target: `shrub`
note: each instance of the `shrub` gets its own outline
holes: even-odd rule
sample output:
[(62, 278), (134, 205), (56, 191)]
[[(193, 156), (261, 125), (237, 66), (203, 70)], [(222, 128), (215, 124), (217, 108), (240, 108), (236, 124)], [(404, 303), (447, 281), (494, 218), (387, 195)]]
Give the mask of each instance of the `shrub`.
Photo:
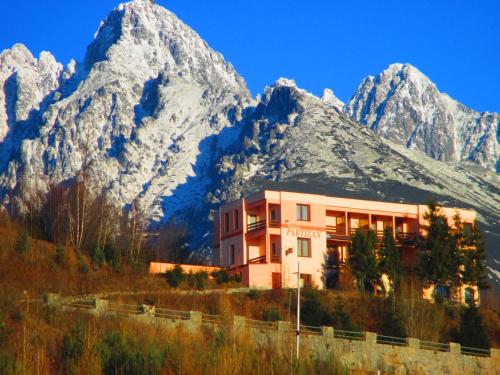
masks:
[(463, 308), (461, 316), (461, 322), (459, 330), (459, 341), (461, 345), (469, 347), (478, 348), (489, 349), (490, 345), (489, 338), (486, 331), (481, 314), (476, 306), (472, 305), (467, 307)]
[(60, 357), (63, 368), (65, 373), (71, 374), (76, 373), (76, 362), (81, 356), (83, 352), (84, 346), (84, 341), (82, 325), (81, 321), (79, 320), (74, 328), (69, 331), (63, 338), (62, 343), (60, 349)]
[(119, 250), (114, 243), (109, 242), (104, 245), (104, 246), (103, 250), (106, 261), (110, 264), (115, 272), (119, 272), (121, 268), (121, 255)]
[(283, 320), (282, 314), (281, 313), (279, 309), (274, 305), (272, 305), (264, 311), (263, 315), (263, 319), (266, 321), (270, 321), (272, 322), (276, 321)]
[(22, 254), (26, 253), (31, 247), (31, 239), (27, 230), (22, 230), (19, 235), (16, 241), (14, 248), (17, 253)]
[(118, 332), (111, 332), (104, 337), (100, 344), (98, 349), (101, 359), (103, 374), (110, 375), (118, 374), (137, 375), (154, 375), (159, 373), (165, 362), (165, 351), (154, 345), (150, 345), (145, 347), (134, 340), (126, 337), (122, 334)]
[(94, 249), (92, 256), (92, 261), (99, 266), (101, 266), (105, 263), (106, 259), (104, 252), (102, 248), (98, 246), (97, 245)]
[(89, 267), (87, 263), (84, 258), (80, 252), (77, 252), (77, 265), (78, 271), (84, 274), (87, 274), (89, 271)]
[(328, 317), (326, 324), (331, 325), (337, 329), (352, 331), (359, 331), (360, 327), (352, 321), (351, 316), (344, 310), (344, 306), (338, 302), (335, 306), (331, 316)]
[(239, 275), (231, 275), (227, 270), (223, 269), (215, 271), (214, 270), (211, 274), (211, 275), (215, 280), (218, 284), (222, 284), (232, 282), (241, 282), (241, 276)]
[(0, 374), (5, 375), (20, 375), (24, 373), (14, 360), (9, 354), (5, 353), (0, 353)]
[(208, 273), (204, 271), (193, 273), (191, 272), (186, 275), (186, 279), (189, 286), (193, 288), (193, 287), (199, 289), (204, 289), (205, 285), (206, 285), (206, 281), (208, 278)]
[(178, 287), (183, 280), (184, 280), (185, 274), (181, 266), (180, 265), (176, 265), (172, 270), (166, 271), (164, 275), (168, 283), (171, 287)]
[(328, 311), (326, 307), (325, 300), (322, 294), (318, 290), (314, 289), (307, 288), (302, 291), (301, 306), (301, 318), (303, 322), (307, 325), (314, 326), (319, 326), (326, 325), (329, 320)]
[(62, 244), (58, 243), (56, 245), (54, 260), (57, 264), (62, 265), (66, 263), (67, 259), (65, 248)]

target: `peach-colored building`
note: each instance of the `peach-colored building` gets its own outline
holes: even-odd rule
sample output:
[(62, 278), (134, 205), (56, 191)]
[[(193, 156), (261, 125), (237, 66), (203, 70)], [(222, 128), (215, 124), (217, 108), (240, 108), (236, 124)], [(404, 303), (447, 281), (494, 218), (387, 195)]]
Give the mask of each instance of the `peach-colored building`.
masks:
[[(214, 236), (215, 262), (241, 274), (244, 285), (259, 288), (295, 287), (297, 283), (297, 263), (300, 262), (302, 279), (306, 283), (311, 283), (320, 288), (324, 287), (330, 269), (340, 269), (348, 257), (348, 246), (352, 235), (358, 228), (375, 230), (378, 237), (382, 238), (384, 228), (391, 227), (401, 252), (402, 263), (406, 266), (416, 265), (417, 257), (414, 239), (424, 222), (423, 215), (427, 209), (427, 205), (394, 203), (342, 198), (312, 194), (266, 190), (224, 205), (216, 216)], [(441, 207), (442, 211), (453, 225), (454, 214), (458, 212), (465, 223), (473, 223), (476, 215), (474, 211), (454, 208)]]

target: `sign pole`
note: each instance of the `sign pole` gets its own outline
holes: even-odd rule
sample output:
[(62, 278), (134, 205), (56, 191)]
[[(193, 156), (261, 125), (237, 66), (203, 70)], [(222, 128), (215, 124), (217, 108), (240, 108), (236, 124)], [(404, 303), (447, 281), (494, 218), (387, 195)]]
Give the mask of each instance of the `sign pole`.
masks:
[(300, 283), (300, 262), (298, 262), (297, 283), (297, 318), (296, 339), (296, 354), (297, 362), (299, 359), (299, 354), (300, 334)]

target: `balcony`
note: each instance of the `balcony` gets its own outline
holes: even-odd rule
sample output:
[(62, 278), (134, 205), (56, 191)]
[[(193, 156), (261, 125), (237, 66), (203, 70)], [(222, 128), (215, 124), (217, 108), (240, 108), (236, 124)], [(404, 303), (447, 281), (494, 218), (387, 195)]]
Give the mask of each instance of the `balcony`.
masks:
[(258, 257), (250, 259), (248, 261), (249, 264), (265, 264), (266, 262), (266, 255), (263, 255)]
[(251, 223), (250, 222), (247, 226), (247, 232), (249, 232), (261, 229), (266, 227), (266, 220), (262, 220)]

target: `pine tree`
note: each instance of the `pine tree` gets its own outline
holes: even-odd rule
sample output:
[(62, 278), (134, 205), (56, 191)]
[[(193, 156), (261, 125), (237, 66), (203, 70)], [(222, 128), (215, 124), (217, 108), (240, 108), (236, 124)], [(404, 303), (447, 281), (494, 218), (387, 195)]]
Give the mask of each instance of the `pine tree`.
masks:
[(426, 233), (424, 238), (419, 245), (419, 251), (420, 261), (417, 270), (418, 274), (427, 285), (434, 285), (435, 291), (439, 285), (450, 288), (457, 287), (460, 283), (460, 255), (458, 252), (455, 238), (452, 233), (446, 217), (440, 211), (436, 202), (433, 200), (428, 203), (428, 211), (424, 214), (424, 218), (430, 224), (422, 226)]
[(105, 263), (106, 260), (104, 252), (102, 248), (98, 246), (97, 245), (94, 249), (92, 259), (96, 265), (101, 266)]
[(62, 244), (58, 243), (57, 242), (56, 246), (54, 259), (56, 263), (60, 265), (65, 264), (67, 259), (66, 254), (65, 248)]
[(476, 221), (472, 227), (472, 229), (467, 244), (475, 248), (472, 250), (465, 250), (463, 258), (463, 265), (462, 278), (464, 283), (471, 285), (476, 286), (480, 289), (484, 289), (489, 288), (487, 276), (487, 272), (485, 263), (486, 259), (486, 245), (482, 234)]
[(22, 230), (17, 239), (14, 247), (15, 251), (19, 253), (19, 254), (23, 254), (27, 252), (31, 247), (31, 239), (29, 234), (27, 230)]
[(374, 230), (365, 231), (358, 229), (353, 236), (349, 254), (348, 264), (355, 278), (359, 288), (363, 291), (365, 291), (365, 286), (368, 286), (373, 289), (375, 283), (378, 283), (380, 279), (380, 274), (375, 254), (375, 248), (377, 239)]
[(392, 227), (386, 227), (384, 230), (384, 234), (379, 254), (379, 270), (387, 275), (391, 283), (393, 303), (393, 311), (395, 308), (395, 294), (397, 285), (398, 285), (402, 270), (400, 255), (392, 231)]
[(459, 341), (462, 346), (484, 349), (489, 349), (490, 345), (489, 338), (480, 313), (477, 307), (473, 305), (471, 305), (464, 308), (461, 315), (461, 321), (459, 333)]

